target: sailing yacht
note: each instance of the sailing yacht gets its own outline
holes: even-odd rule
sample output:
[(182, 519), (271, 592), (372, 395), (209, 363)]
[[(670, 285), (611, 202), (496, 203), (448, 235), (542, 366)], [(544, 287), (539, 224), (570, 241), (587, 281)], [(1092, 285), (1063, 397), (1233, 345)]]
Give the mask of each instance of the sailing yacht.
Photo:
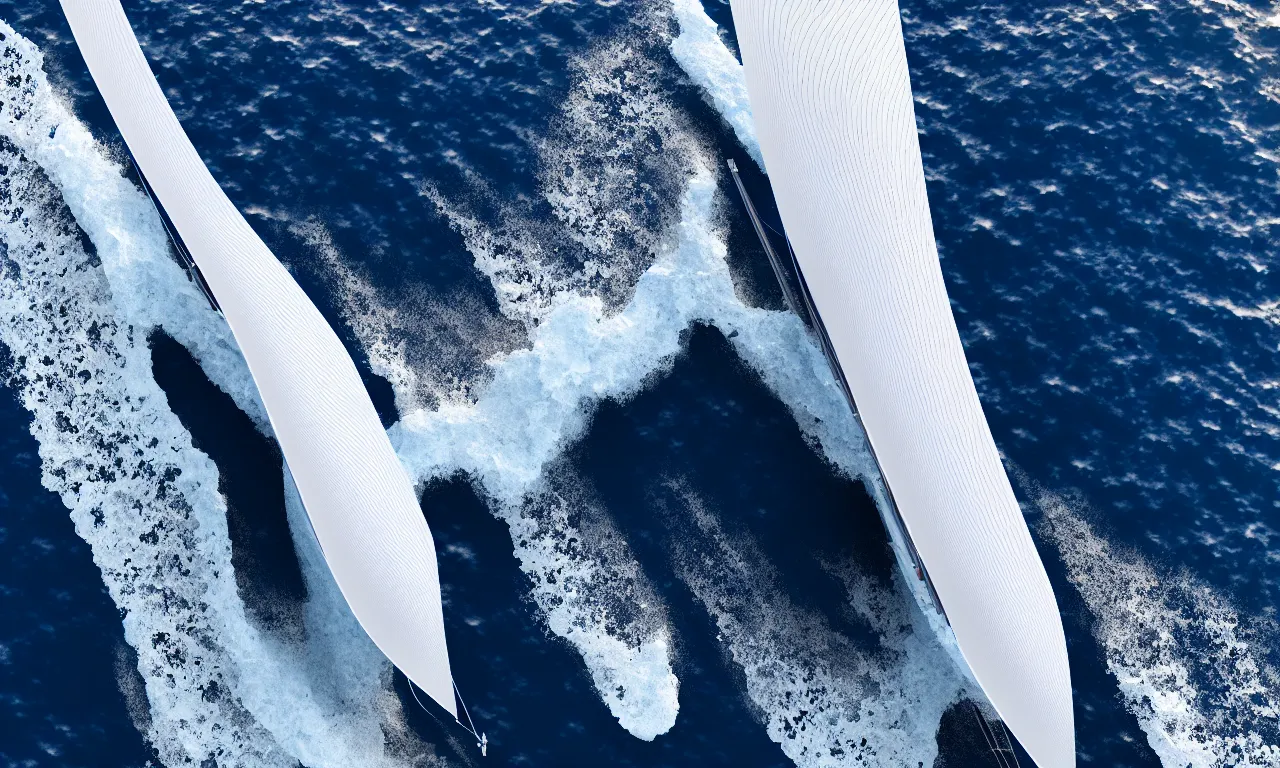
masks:
[(80, 51), (182, 259), (231, 328), (251, 372), (326, 561), (355, 617), (381, 651), (416, 685), (457, 720), (455, 693), (445, 638), (435, 547), (410, 479), (394, 451), (351, 358), (331, 326), (224, 193), (193, 147), (161, 90), (118, 0), (61, 0)]
[(760, 146), (798, 273), (802, 303), (863, 428), (888, 492), (882, 513), (900, 562), (926, 612), (937, 616), (945, 640), (956, 648), (961, 666), (977, 682), (1002, 720), (1040, 768), (1070, 768), (1075, 765), (1073, 704), (1066, 643), (1054, 593), (1016, 500), (976, 392), (944, 285), (928, 202), (900, 15), (896, 0), (730, 0)]

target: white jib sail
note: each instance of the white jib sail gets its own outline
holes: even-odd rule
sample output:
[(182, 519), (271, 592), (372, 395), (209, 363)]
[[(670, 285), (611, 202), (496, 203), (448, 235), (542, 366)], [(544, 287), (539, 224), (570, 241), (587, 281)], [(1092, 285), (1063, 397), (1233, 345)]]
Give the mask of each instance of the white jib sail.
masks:
[(731, 0), (759, 141), (784, 223), (891, 492), (945, 610), (961, 652), (995, 709), (1041, 768), (1067, 768), (1075, 764), (1072, 692), (1064, 635), (1054, 594), (1006, 475), (970, 375), (941, 273), (928, 202), (897, 0)]
[(139, 168), (208, 282), (245, 357), (328, 564), (354, 615), (381, 651), (418, 686), (456, 718), (455, 700), (445, 639), (435, 547), (411, 481), (394, 452), (350, 356), (326, 320), (225, 195), (196, 152), (162, 93), (118, 0), (63, 0), (62, 6), (87, 66)]

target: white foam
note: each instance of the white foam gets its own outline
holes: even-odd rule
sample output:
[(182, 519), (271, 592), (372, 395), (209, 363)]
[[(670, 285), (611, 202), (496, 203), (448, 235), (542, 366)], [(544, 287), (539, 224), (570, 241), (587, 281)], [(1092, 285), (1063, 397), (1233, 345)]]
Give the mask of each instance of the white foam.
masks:
[[(657, 85), (653, 62), (643, 55), (638, 39), (608, 42), (574, 64), (576, 82), (549, 137), (540, 145), (544, 201), (558, 227), (548, 225), (532, 213), (509, 210), (497, 233), (431, 189), (423, 190), (465, 239), (478, 270), (492, 281), (502, 314), (523, 324), (528, 344), (489, 359), (490, 377), (473, 401), (444, 399), (437, 409), (408, 412), (391, 432), (403, 459), (420, 481), (464, 471), (480, 483), (511, 530), (515, 552), (552, 631), (577, 647), (603, 700), (628, 732), (649, 740), (673, 727), (679, 708), (677, 679), (672, 670), (670, 634), (661, 603), (626, 544), (599, 512), (588, 530), (576, 522), (583, 504), (565, 498), (545, 474), (565, 446), (585, 432), (593, 405), (604, 397), (625, 398), (662, 370), (679, 351), (679, 332), (688, 322), (688, 311), (672, 306), (671, 264), (679, 256), (664, 238), (665, 222), (692, 211), (690, 200), (679, 196), (693, 146)], [(715, 180), (702, 169), (703, 215), (708, 214)]]
[(582, 489), (561, 470), (558, 477), (542, 481), (517, 504), (497, 502), (497, 509), (509, 527), (519, 565), (533, 585), (532, 596), (546, 616), (550, 630), (577, 648), (603, 701), (625, 729), (638, 738), (651, 740), (672, 728), (679, 710), (678, 683), (670, 663), (671, 641), (662, 602), (645, 577), (628, 546)]
[(879, 648), (868, 649), (832, 628), (822, 616), (798, 607), (776, 583), (773, 568), (749, 540), (727, 534), (717, 516), (686, 492), (687, 513), (702, 534), (695, 539), (681, 536), (680, 575), (715, 619), (721, 641), (745, 674), (747, 693), (763, 715), (768, 734), (798, 767), (932, 765), (937, 755), (936, 733), (943, 711), (969, 692), (966, 682), (933, 638), (898, 574), (892, 591), (875, 584), (852, 560), (829, 567), (846, 585), (851, 606), (879, 632)]
[(742, 65), (722, 39), (717, 25), (709, 16), (699, 0), (673, 0), (673, 11), (681, 33), (671, 42), (670, 49), (673, 57), (693, 82), (702, 89), (704, 96), (719, 112), (735, 133), (741, 143), (760, 168), (764, 171), (764, 163), (757, 139)]
[(113, 305), (133, 324), (142, 329), (161, 328), (191, 351), (212, 381), (230, 396), (265, 432), (268, 422), (254, 384), (226, 322), (209, 308), (205, 298), (170, 256), (168, 237), (150, 199), (123, 174), (122, 162), (94, 140), (87, 127), (72, 115), (61, 96), (52, 90), (43, 71), (43, 53), (1, 21), (0, 30), (7, 38), (5, 44), (18, 54), (0, 63), (4, 75), (20, 79), (5, 83), (3, 104), (0, 108), (0, 133), (40, 167), (59, 189), (68, 208), (94, 245), (112, 289)]
[(195, 449), (151, 376), (151, 360), (144, 333), (117, 317), (102, 269), (84, 253), (55, 193), (30, 160), (5, 148), (0, 233), (6, 252), (0, 290), (0, 338), (14, 356), (13, 383), (32, 418), (31, 431), (39, 443), (43, 485), (63, 498), (80, 536), (89, 544), (110, 596), (122, 612), (126, 640), (136, 649), (151, 713), (148, 737), (164, 762), (174, 765), (213, 758), (226, 763), (290, 766), (294, 762), (247, 712), (235, 692), (239, 674), (228, 647), (228, 635), (245, 622), (231, 566), (224, 502), (217, 492), (218, 474), (209, 459)]
[[(672, 727), (678, 710), (677, 683), (668, 658), (669, 636), (664, 626), (652, 631), (653, 621), (644, 619), (635, 630), (611, 630), (609, 617), (598, 612), (598, 598), (640, 571), (621, 540), (605, 544), (596, 536), (588, 536), (569, 523), (569, 511), (544, 494), (544, 470), (566, 445), (585, 431), (592, 402), (606, 396), (621, 397), (632, 392), (678, 350), (678, 335), (652, 315), (667, 308), (633, 303), (623, 313), (608, 319), (601, 299), (571, 296), (559, 301), (531, 336), (532, 349), (519, 350), (491, 360), (492, 377), (475, 402), (445, 401), (438, 410), (409, 412), (389, 431), (402, 459), (419, 481), (466, 471), (493, 497), (496, 510), (509, 524), (520, 565), (535, 584), (534, 597), (547, 616), (551, 629), (574, 644), (583, 656), (603, 698), (624, 727), (641, 738), (651, 739)], [(580, 539), (585, 549), (565, 550), (563, 541)], [(617, 681), (625, 681), (626, 696), (616, 696)], [(651, 611), (661, 611), (655, 598)], [(611, 557), (599, 549), (615, 549)]]
[[(585, 432), (594, 404), (605, 397), (625, 401), (667, 368), (680, 349), (680, 333), (695, 321), (715, 324), (791, 410), (805, 433), (844, 474), (862, 479), (881, 497), (866, 445), (820, 350), (795, 315), (748, 307), (738, 298), (725, 260), (726, 248), (716, 223), (717, 181), (707, 162), (694, 155), (678, 224), (654, 262), (637, 281), (630, 303), (611, 314), (599, 298), (564, 289), (538, 307), (539, 323), (529, 325), (529, 346), (491, 359), (492, 378), (473, 403), (445, 403), (437, 410), (410, 413), (390, 431), (403, 459), (420, 481), (461, 471), (473, 476), (506, 510), (518, 509), (523, 499), (540, 493), (546, 470), (566, 446)], [(667, 709), (624, 712), (610, 702), (625, 727), (636, 717), (646, 723), (675, 721), (675, 680), (668, 665), (642, 663), (613, 642), (611, 634), (588, 622), (591, 631), (572, 636), (597, 679), (629, 671), (655, 693), (641, 700)], [(564, 535), (564, 521), (558, 521), (543, 534), (525, 534), (521, 517), (506, 512), (522, 567), (532, 575), (567, 567), (593, 569), (591, 559), (568, 566), (558, 558), (551, 543)], [(471, 241), (480, 236), (478, 252), (491, 259), (491, 240), (471, 230), (482, 226), (470, 219), (460, 227)], [(568, 622), (584, 623), (572, 606), (556, 605)], [(508, 291), (509, 297), (541, 296), (517, 284)], [(776, 659), (786, 664), (788, 648), (778, 648)], [(914, 641), (926, 655), (928, 643)]]
[[(661, 238), (679, 213), (679, 193), (693, 141), (681, 115), (665, 96), (658, 67), (649, 54), (653, 30), (645, 30), (637, 37), (611, 41), (571, 63), (575, 85), (565, 98), (558, 117), (539, 147), (541, 194), (561, 228), (542, 245), (552, 245), (560, 265), (573, 267), (564, 277), (577, 292), (600, 296), (612, 310), (627, 302), (636, 279), (655, 258)], [(529, 234), (553, 234), (525, 219), (520, 228), (527, 232), (521, 243), (530, 244)], [(566, 238), (581, 249), (575, 254), (562, 241)], [(543, 259), (543, 272), (553, 262)]]
[(434, 296), (426, 286), (402, 285), (393, 297), (375, 285), (362, 269), (344, 260), (323, 223), (313, 218), (288, 226), (318, 255), (330, 288), (339, 299), (339, 313), (361, 343), (373, 372), (389, 380), (399, 413), (435, 407), (444, 400), (472, 400), (474, 388), (488, 376), (484, 361), (498, 352), (520, 345), (518, 324), (493, 313), (478, 296), (458, 291), (443, 299)]
[[(121, 176), (119, 167), (47, 88), (37, 48), (0, 23), (6, 41), (0, 134), (14, 149), (3, 149), (6, 195), (0, 197), (0, 235), (5, 251), (0, 291), (0, 338), (15, 356), (13, 384), (33, 416), (32, 433), (39, 442), (44, 484), (67, 504), (79, 535), (88, 542), (111, 598), (122, 611), (126, 640), (136, 649), (151, 716), (147, 735), (166, 764), (350, 766), (419, 764), (432, 756), (409, 738), (395, 739), (404, 726), (386, 682), (389, 665), (370, 656), (368, 642), (326, 585), (327, 569), (304, 556), (310, 596), (303, 645), (265, 633), (249, 622), (237, 590), (217, 469), (193, 444), (153, 379), (146, 335), (157, 324), (195, 351), (208, 374), (265, 424), (248, 373), (223, 324), (168, 258), (163, 233), (148, 200)], [(63, 200), (96, 245), (98, 260), (85, 255)]]
[(1280, 673), (1266, 662), (1266, 647), (1275, 647), (1275, 627), (1249, 628), (1224, 596), (1186, 574), (1164, 574), (1134, 553), (1121, 551), (1099, 536), (1065, 498), (1040, 490), (1035, 501), (1046, 517), (1042, 530), (1060, 551), (1070, 579), (1079, 591), (1094, 618), (1094, 632), (1105, 653), (1107, 667), (1117, 681), (1126, 708), (1136, 716), (1154, 751), (1166, 768), (1226, 768), (1230, 766), (1280, 767)]

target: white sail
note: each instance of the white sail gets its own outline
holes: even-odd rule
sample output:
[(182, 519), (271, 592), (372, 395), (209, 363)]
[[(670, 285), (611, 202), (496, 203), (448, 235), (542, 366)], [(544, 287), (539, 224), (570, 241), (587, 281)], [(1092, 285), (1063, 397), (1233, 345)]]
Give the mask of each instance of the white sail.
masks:
[(219, 187), (187, 137), (157, 83), (118, 0), (62, 0), (62, 6), (87, 66), (140, 170), (210, 286), (245, 357), (328, 564), (355, 617), (386, 656), (435, 701), (456, 717), (455, 700), (445, 640), (435, 547), (410, 480), (394, 452), (352, 360), (332, 328)]
[(997, 712), (1041, 768), (1066, 768), (1075, 764), (1072, 692), (1064, 635), (1054, 594), (1006, 475), (971, 378), (943, 280), (930, 217), (899, 10), (895, 0), (731, 0), (758, 135), (783, 222), (899, 513), (935, 588), (965, 660)]

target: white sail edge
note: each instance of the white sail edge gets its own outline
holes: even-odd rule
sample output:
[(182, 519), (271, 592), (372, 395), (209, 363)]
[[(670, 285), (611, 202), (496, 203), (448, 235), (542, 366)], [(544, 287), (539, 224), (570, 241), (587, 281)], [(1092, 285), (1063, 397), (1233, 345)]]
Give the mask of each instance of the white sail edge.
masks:
[(446, 643), (434, 543), (409, 477), (394, 451), (351, 358), (330, 325), (218, 186), (183, 130), (153, 74), (118, 0), (62, 0), (61, 5), (88, 69), (136, 163), (216, 297), (247, 362), (330, 569), (353, 614), (380, 650), (415, 684), (456, 719), (457, 711)]
[(1041, 768), (1072, 768), (1075, 764), (1074, 714), (1066, 644), (1056, 599), (1005, 472), (970, 375), (941, 272), (926, 192), (900, 16), (896, 0), (731, 0), (731, 5), (760, 144), (783, 222), (903, 525), (930, 577), (968, 669), (1009, 729)]

